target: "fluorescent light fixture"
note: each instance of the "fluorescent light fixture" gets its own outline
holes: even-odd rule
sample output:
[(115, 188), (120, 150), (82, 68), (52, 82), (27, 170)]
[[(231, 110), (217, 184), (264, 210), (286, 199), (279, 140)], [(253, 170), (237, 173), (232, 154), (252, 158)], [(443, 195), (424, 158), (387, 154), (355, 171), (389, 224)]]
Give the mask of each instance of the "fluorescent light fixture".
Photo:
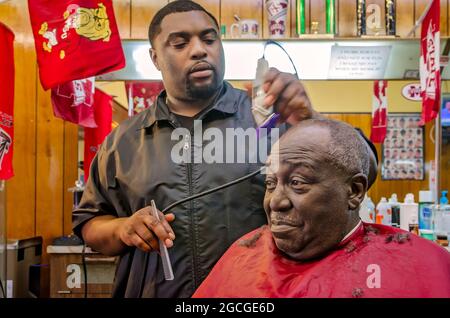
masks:
[[(391, 80), (404, 78), (405, 70), (418, 70), (419, 66), (420, 43), (418, 39), (399, 40), (385, 39), (375, 39), (344, 40), (336, 39), (304, 39), (279, 41), (291, 57), (298, 71), (299, 79), (310, 80), (328, 80), (332, 46), (364, 47), (377, 46), (390, 47), (390, 53), (385, 64), (384, 78), (376, 78)], [(257, 60), (262, 57), (265, 41), (259, 40), (224, 40), (223, 44), (225, 55), (225, 80), (253, 80), (255, 75)], [(127, 63), (125, 69), (96, 77), (100, 80), (161, 80), (162, 76), (152, 63), (149, 52), (150, 44), (146, 41), (126, 40), (122, 41)], [(281, 49), (273, 45), (269, 45), (266, 49), (265, 56), (271, 67), (275, 67), (282, 71), (293, 73), (293, 69), (288, 58)], [(343, 76), (339, 79), (354, 79), (369, 80), (374, 79), (372, 74), (361, 74), (359, 78)], [(446, 76), (447, 67), (443, 74), (444, 79)]]
[[(223, 44), (225, 55), (225, 80), (250, 80), (254, 78), (256, 69), (257, 60), (262, 57), (265, 42), (261, 41), (224, 41)], [(300, 45), (294, 42), (279, 42), (288, 52), (296, 66), (300, 78), (317, 79), (322, 79), (327, 76), (330, 56), (330, 50), (332, 43), (320, 42)], [(156, 68), (151, 60), (149, 52), (150, 45), (146, 42), (142, 41), (124, 41), (123, 44), (127, 62), (126, 68), (116, 72), (99, 76), (98, 79), (103, 80), (162, 80), (161, 74)], [(294, 69), (291, 64), (287, 55), (279, 48), (273, 45), (269, 45), (266, 49), (265, 56), (271, 67), (275, 67), (282, 71), (294, 73)]]
[[(146, 78), (154, 80), (162, 80), (162, 75), (156, 68), (152, 61), (149, 53), (150, 45), (148, 44), (141, 44), (143, 45), (138, 45), (131, 51), (132, 55), (132, 65), (137, 73), (138, 73), (140, 78)], [(127, 65), (129, 61), (130, 61), (127, 57)]]

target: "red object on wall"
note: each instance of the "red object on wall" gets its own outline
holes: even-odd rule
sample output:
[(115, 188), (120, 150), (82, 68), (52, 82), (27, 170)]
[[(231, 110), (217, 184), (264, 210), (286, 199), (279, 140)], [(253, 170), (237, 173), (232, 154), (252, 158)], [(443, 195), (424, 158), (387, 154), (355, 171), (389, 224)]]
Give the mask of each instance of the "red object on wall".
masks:
[(55, 116), (62, 119), (79, 125), (84, 127), (93, 128), (97, 127), (94, 116), (94, 113), (93, 102), (94, 104), (95, 76), (87, 79), (73, 81), (63, 84), (51, 89), (51, 99), (53, 107), (53, 111)]
[(15, 79), (14, 58), (14, 34), (11, 30), (1, 23), (0, 24), (0, 180), (6, 180), (14, 176), (13, 165), (13, 151), (14, 129), (13, 123), (14, 109), (14, 83)]
[(152, 82), (138, 82), (130, 81), (126, 83), (126, 87), (127, 95), (129, 100), (129, 104), (133, 106), (133, 110), (129, 109), (129, 118), (136, 114), (151, 106), (154, 102), (161, 91), (165, 89), (162, 81)]
[(82, 79), (116, 70), (125, 67), (125, 60), (111, 0), (28, 0), (30, 18), (35, 41), (35, 45), (39, 67), (40, 80), (45, 90), (73, 80)]
[(387, 129), (387, 101), (386, 90), (388, 85), (387, 81), (374, 81), (373, 95), (372, 110), (372, 122), (371, 135), (370, 140), (375, 143), (382, 143), (386, 137)]
[(421, 34), (420, 78), (421, 80), (422, 108), (421, 123), (422, 125), (436, 118), (439, 112), (440, 108), (441, 82), (440, 69), (440, 1), (434, 0), (422, 23)]
[(113, 98), (107, 94), (98, 89), (95, 89), (94, 102), (94, 108), (95, 120), (97, 124), (97, 128), (85, 128), (84, 133), (85, 133), (84, 158), (84, 163), (85, 181), (87, 181), (89, 174), (90, 165), (100, 146), (106, 137), (111, 132), (112, 126), (112, 104)]

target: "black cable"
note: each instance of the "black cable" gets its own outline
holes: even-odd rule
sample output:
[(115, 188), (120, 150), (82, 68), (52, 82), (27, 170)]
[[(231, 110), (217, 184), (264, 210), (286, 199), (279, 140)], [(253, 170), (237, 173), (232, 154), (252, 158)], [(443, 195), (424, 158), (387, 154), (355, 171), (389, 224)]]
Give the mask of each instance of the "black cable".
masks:
[(84, 298), (87, 298), (87, 288), (88, 290), (87, 281), (87, 267), (85, 253), (86, 245), (84, 242), (82, 250), (82, 263), (84, 274)]
[(236, 184), (246, 180), (262, 172), (262, 170), (266, 168), (262, 166), (262, 168), (240, 178), (234, 180), (222, 185), (217, 187), (185, 198), (175, 202), (171, 204), (160, 212), (164, 213), (168, 211), (174, 207), (179, 205), (185, 202), (190, 201), (195, 199), (209, 194), (218, 191)]
[(267, 40), (265, 44), (264, 45), (263, 58), (265, 58), (265, 51), (267, 46), (270, 45), (275, 45), (281, 49), (286, 55), (289, 59), (293, 67), (295, 72), (295, 76), (299, 79), (298, 72), (294, 63), (290, 56), (283, 46), (277, 42), (273, 40)]

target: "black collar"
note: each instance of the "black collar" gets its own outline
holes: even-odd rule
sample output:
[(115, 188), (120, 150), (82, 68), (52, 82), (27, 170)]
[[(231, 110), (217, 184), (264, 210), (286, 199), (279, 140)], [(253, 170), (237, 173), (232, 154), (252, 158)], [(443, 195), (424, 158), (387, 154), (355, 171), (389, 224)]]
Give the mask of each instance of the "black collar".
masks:
[[(137, 129), (142, 129), (151, 127), (155, 122), (164, 121), (172, 121), (171, 113), (165, 101), (166, 99), (166, 92), (164, 89), (159, 95), (156, 100), (154, 104), (145, 111), (146, 113), (143, 119), (141, 124)], [(217, 100), (214, 106), (212, 107), (201, 116), (203, 117), (213, 110), (228, 114), (233, 114), (237, 112), (238, 107), (238, 103), (237, 92), (229, 83), (224, 81), (222, 91), (220, 96)]]

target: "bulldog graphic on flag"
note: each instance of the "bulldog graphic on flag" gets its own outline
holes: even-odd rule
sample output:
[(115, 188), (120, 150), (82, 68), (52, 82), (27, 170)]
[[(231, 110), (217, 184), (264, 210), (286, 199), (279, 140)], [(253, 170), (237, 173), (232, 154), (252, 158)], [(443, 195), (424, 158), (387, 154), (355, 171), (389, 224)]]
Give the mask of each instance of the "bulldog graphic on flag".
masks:
[(52, 88), (60, 84), (113, 71), (125, 67), (125, 61), (113, 9), (111, 0), (65, 0), (61, 1), (39, 0), (28, 0), (30, 17), (35, 41), (35, 46), (38, 60), (41, 83), (44, 89)]

